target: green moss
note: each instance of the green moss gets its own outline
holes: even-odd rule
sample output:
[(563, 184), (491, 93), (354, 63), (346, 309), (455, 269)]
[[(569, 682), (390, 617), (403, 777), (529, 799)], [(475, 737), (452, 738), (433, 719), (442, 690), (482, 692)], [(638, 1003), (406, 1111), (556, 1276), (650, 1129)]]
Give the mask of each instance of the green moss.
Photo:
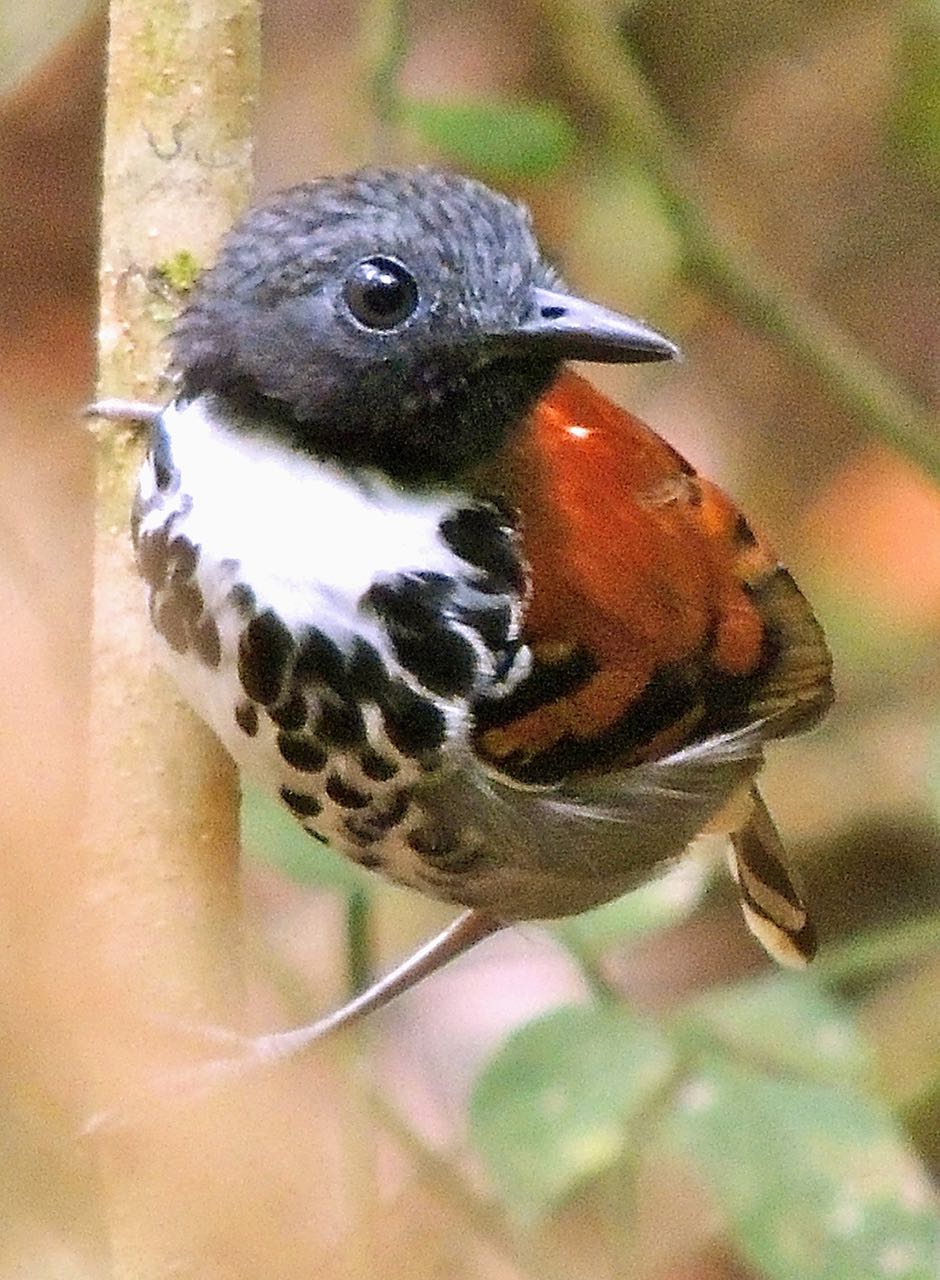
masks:
[(189, 250), (183, 249), (154, 267), (156, 275), (178, 293), (184, 294), (191, 290), (201, 270), (200, 264)]
[(181, 33), (180, 13), (181, 7), (177, 3), (158, 6), (158, 11), (150, 13), (137, 34), (136, 47), (141, 87), (157, 97), (174, 92), (178, 84), (178, 78), (174, 71), (179, 64), (178, 44)]

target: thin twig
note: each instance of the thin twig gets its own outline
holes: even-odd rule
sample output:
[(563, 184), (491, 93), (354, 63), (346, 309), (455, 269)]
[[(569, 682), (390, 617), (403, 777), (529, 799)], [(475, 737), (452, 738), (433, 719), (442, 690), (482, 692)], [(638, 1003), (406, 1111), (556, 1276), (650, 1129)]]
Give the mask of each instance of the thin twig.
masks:
[(738, 318), (779, 345), (790, 357), (817, 376), (828, 395), (874, 436), (918, 465), (940, 483), (940, 433), (937, 416), (845, 333), (833, 320), (758, 261), (754, 253), (708, 212), (708, 203), (677, 134), (631, 57), (616, 27), (617, 9), (578, 0), (540, 0), (542, 10), (557, 36), (556, 48), (570, 75), (604, 117), (618, 146), (639, 160), (655, 182), (681, 239), (685, 275)]
[(846, 942), (832, 945), (821, 950), (809, 971), (822, 982), (833, 985), (855, 980), (879, 977), (893, 969), (919, 961), (930, 955), (940, 953), (940, 913), (935, 913), (862, 934)]
[(400, 80), (409, 49), (408, 0), (370, 0), (365, 7), (364, 30), (367, 53), (367, 79), (373, 125), (373, 158), (376, 163), (391, 163), (396, 157), (397, 135), (401, 114)]

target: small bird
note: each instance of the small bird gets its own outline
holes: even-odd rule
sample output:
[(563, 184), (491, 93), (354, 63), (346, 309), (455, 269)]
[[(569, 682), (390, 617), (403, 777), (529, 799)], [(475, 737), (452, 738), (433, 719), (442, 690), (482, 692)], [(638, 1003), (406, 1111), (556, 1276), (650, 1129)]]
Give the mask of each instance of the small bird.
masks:
[(469, 908), (444, 935), (327, 1021), (332, 1026), (381, 1003), (490, 931), (518, 920), (572, 915), (632, 890), (677, 858), (702, 831), (730, 832), (734, 873), (748, 925), (778, 960), (803, 964), (814, 951), (814, 932), (771, 820), (754, 787), (766, 742), (812, 726), (831, 703), (830, 659), (822, 631), (792, 578), (733, 504), (662, 439), (571, 371), (565, 361), (637, 362), (670, 360), (677, 347), (650, 327), (569, 293), (537, 244), (527, 210), (476, 181), (432, 169), (371, 169), (305, 183), (269, 198), (242, 217), (192, 291), (171, 340), (176, 398), (153, 417), (131, 528), (163, 659), (186, 697), (245, 771), (281, 800), (311, 837), (401, 884)]

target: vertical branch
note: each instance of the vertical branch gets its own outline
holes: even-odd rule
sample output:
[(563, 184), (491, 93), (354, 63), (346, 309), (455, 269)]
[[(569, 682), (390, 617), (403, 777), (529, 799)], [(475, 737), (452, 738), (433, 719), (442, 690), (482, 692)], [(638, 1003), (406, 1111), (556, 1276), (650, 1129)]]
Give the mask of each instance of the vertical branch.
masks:
[[(88, 799), (85, 835), (90, 923), (103, 947), (103, 979), (114, 1005), (99, 1022), (125, 1054), (124, 1070), (147, 1070), (143, 1017), (150, 1013), (199, 1020), (224, 1017), (225, 994), (238, 989), (237, 793), (233, 768), (210, 733), (190, 715), (154, 664), (149, 627), (129, 542), (128, 515), (143, 442), (127, 425), (101, 422), (96, 429), (96, 499)], [(258, 0), (111, 0), (101, 249), (100, 393), (131, 398), (166, 398), (164, 338), (193, 273), (212, 258), (219, 238), (247, 200), (250, 182), (251, 130), (259, 73)], [(160, 1135), (136, 1160), (136, 1173), (119, 1175), (107, 1149), (104, 1171), (116, 1275), (142, 1280), (165, 1275), (217, 1275), (214, 1256), (193, 1221), (178, 1170)], [(97, 1048), (95, 1066), (100, 1104), (110, 1105), (120, 1091), (114, 1058)]]
[[(211, 735), (191, 717), (154, 664), (141, 584), (133, 565), (127, 518), (142, 448), (139, 434), (121, 424), (102, 423), (97, 429), (97, 490), (88, 834), (98, 888), (106, 894), (114, 965), (129, 966), (131, 985), (195, 1017), (231, 979), (231, 927), (236, 899), (236, 794), (232, 768)], [(250, 126), (258, 73), (258, 39), (255, 0), (112, 0), (102, 222), (100, 368), (101, 394), (166, 398), (164, 340), (188, 275), (211, 258), (219, 237), (246, 201), (250, 179)]]

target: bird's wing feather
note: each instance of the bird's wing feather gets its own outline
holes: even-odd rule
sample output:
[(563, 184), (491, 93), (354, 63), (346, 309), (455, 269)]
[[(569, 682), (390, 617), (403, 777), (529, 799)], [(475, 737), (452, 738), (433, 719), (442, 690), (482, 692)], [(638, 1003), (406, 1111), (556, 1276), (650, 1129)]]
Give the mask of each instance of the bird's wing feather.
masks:
[(528, 783), (551, 783), (576, 772), (659, 759), (688, 744), (762, 721), (768, 739), (812, 725), (831, 701), (830, 660), (824, 637), (805, 599), (767, 545), (719, 488), (701, 477), (664, 440), (574, 374), (566, 371), (539, 405), (528, 428), (502, 466), (504, 494), (520, 512), (523, 549), (531, 569), (531, 592), (523, 630), (535, 656), (531, 675), (508, 696), (481, 702), (476, 709), (478, 753), (507, 775)]

